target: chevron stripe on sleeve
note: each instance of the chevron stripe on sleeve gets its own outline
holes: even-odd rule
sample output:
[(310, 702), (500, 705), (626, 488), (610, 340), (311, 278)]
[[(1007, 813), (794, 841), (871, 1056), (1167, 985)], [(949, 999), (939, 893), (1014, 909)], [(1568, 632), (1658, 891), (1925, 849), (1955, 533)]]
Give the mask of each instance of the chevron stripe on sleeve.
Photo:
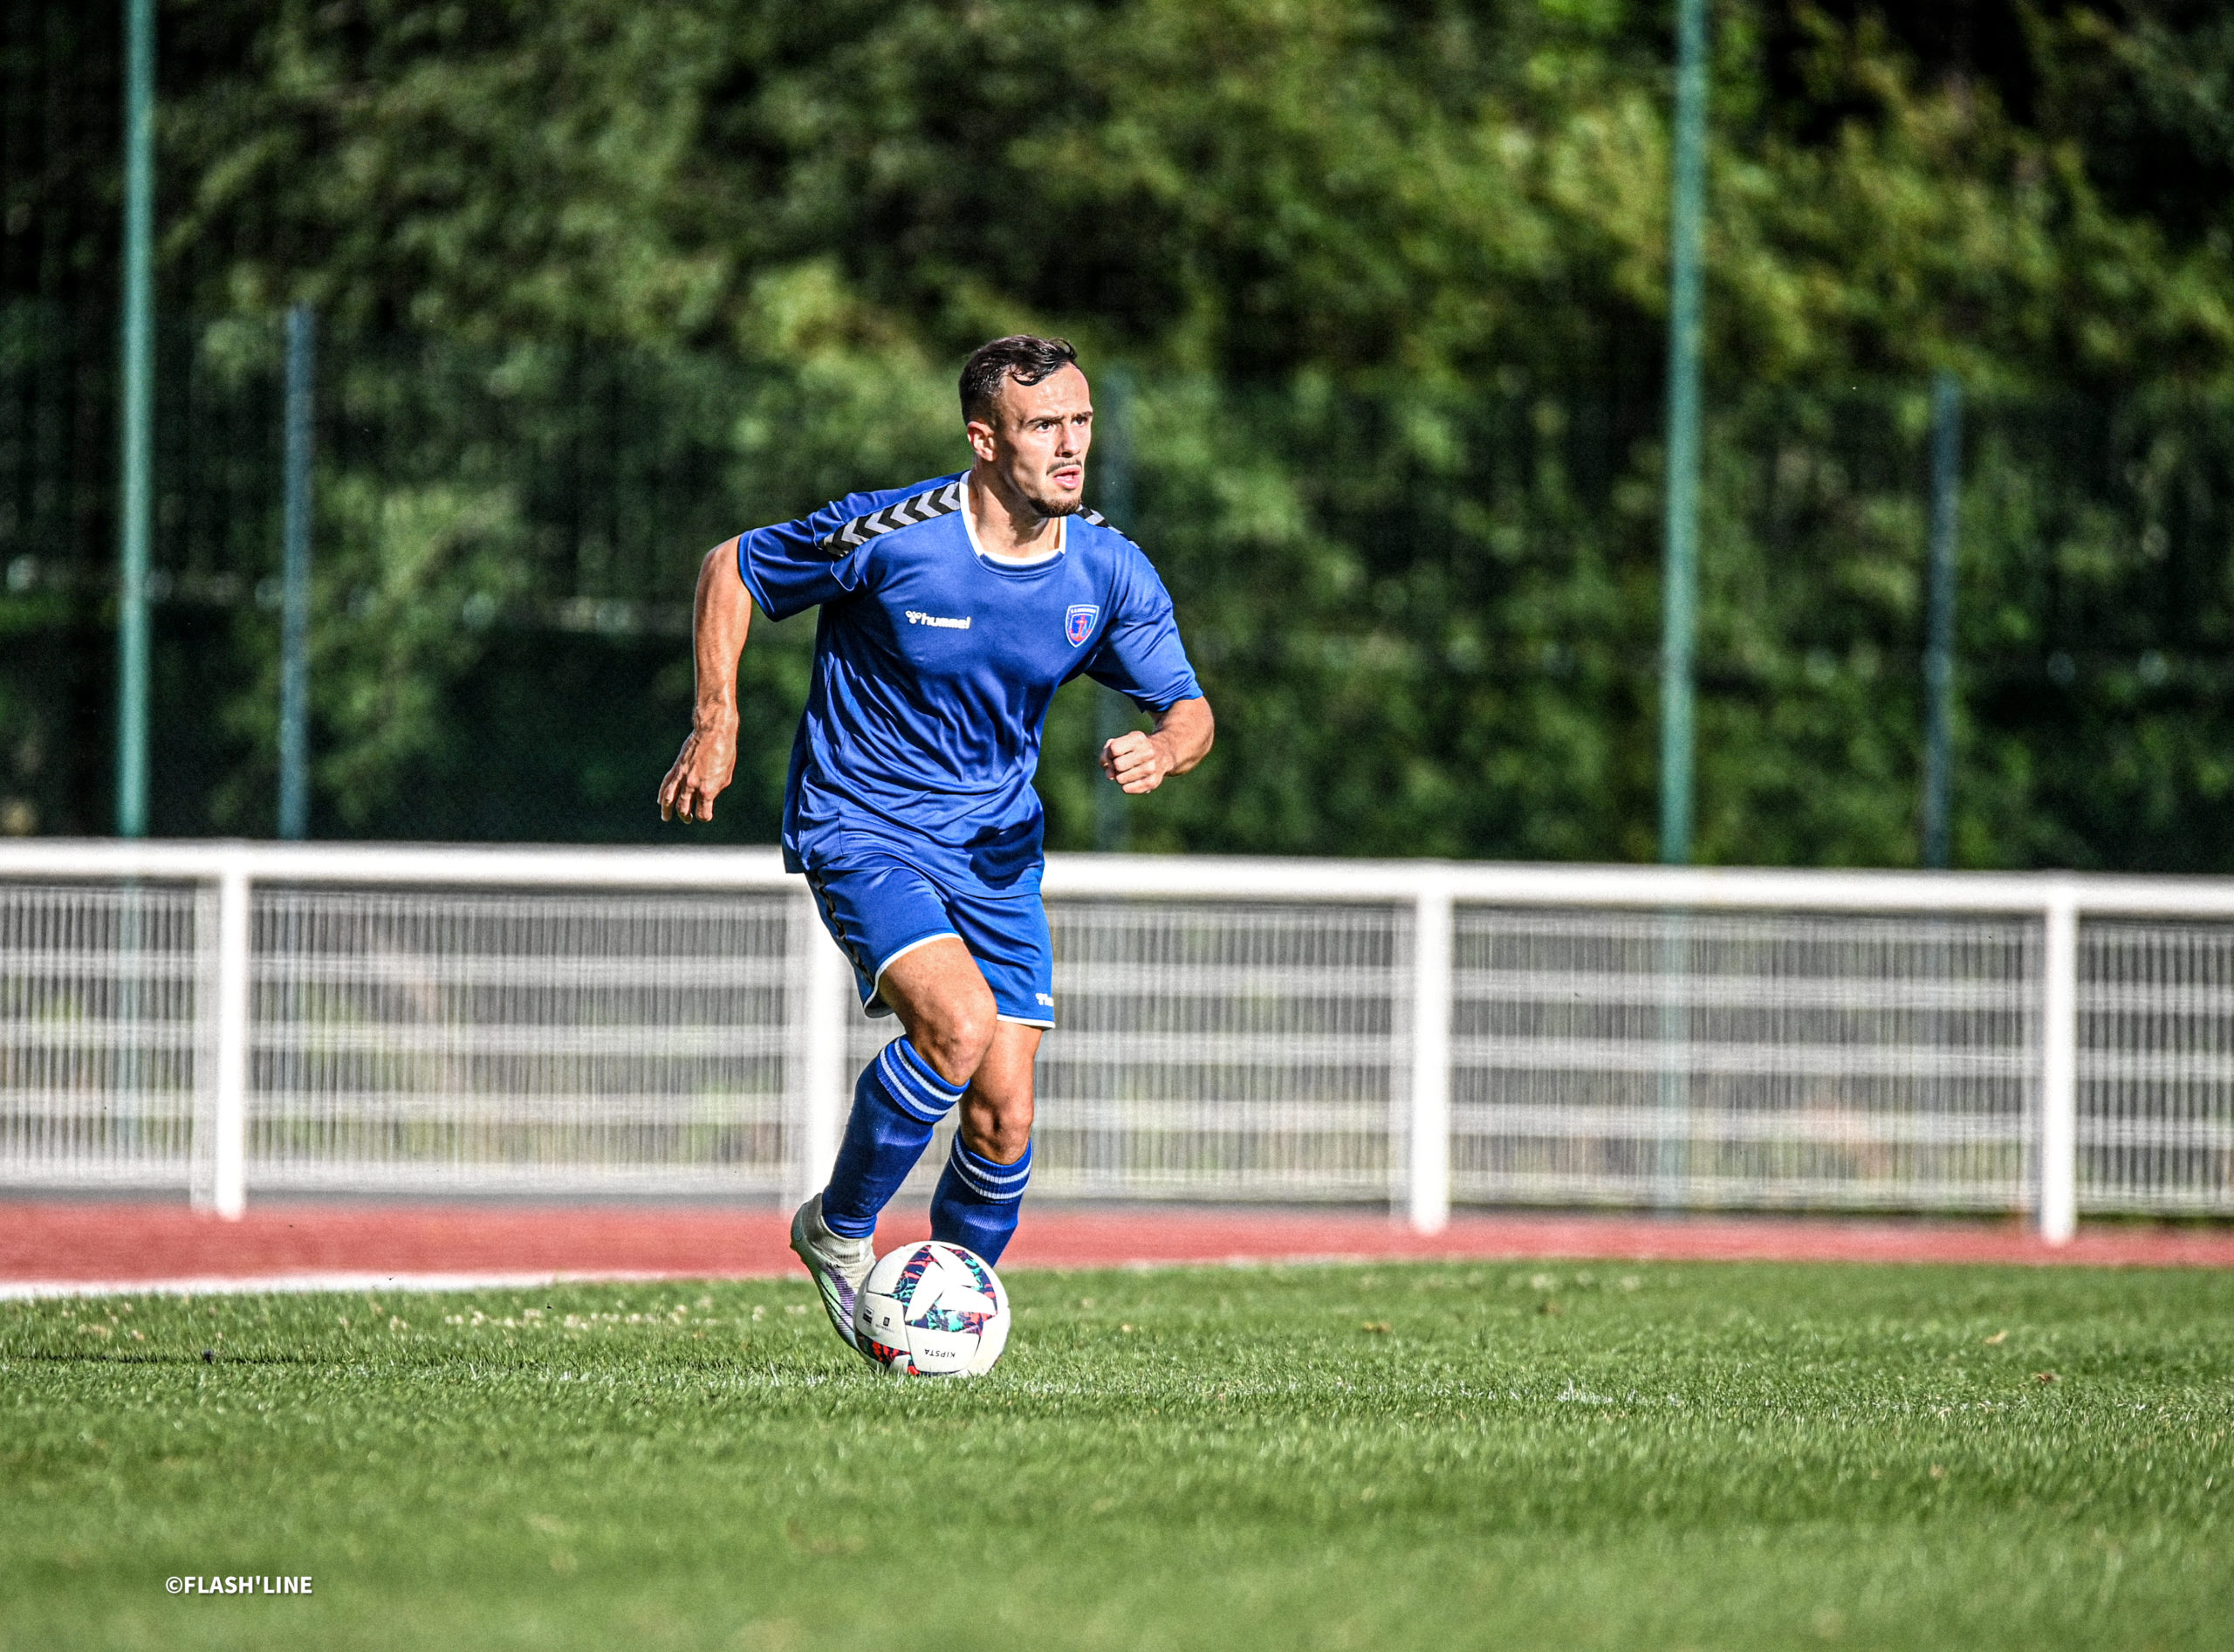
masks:
[(845, 522), (821, 540), (817, 548), (833, 561), (844, 558), (875, 538), (956, 511), (962, 506), (963, 483), (957, 480)]

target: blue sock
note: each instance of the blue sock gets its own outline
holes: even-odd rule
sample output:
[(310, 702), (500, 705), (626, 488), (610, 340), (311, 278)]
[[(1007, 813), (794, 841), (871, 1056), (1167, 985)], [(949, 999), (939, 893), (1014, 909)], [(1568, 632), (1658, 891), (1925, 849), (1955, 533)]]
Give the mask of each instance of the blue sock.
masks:
[(968, 1149), (958, 1133), (931, 1204), (931, 1228), (934, 1239), (966, 1247), (995, 1265), (1018, 1227), (1020, 1203), (1030, 1176), (1033, 1148), (1028, 1141), (1024, 1155), (1013, 1164), (1000, 1164)]
[(829, 1182), (822, 1195), (822, 1217), (831, 1231), (846, 1237), (867, 1237), (874, 1232), (877, 1217), (922, 1155), (936, 1124), (958, 1101), (964, 1087), (948, 1084), (903, 1036), (891, 1042), (859, 1075), (852, 1109)]

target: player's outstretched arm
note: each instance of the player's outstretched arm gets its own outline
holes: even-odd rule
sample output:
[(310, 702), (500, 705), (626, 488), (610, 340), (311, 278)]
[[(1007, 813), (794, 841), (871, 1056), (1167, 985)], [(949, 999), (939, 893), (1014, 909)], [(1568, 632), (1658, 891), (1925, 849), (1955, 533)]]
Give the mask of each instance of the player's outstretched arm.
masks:
[(739, 574), (735, 539), (710, 550), (702, 562), (695, 597), (693, 629), (696, 687), (692, 729), (659, 790), (658, 800), (662, 819), (712, 820), (715, 798), (730, 785), (734, 774), (739, 723), (737, 666), (748, 634), (753, 604)]
[(1168, 775), (1184, 773), (1196, 766), (1209, 751), (1214, 741), (1215, 722), (1206, 698), (1197, 697), (1176, 702), (1159, 716), (1153, 733), (1128, 732), (1106, 742), (1100, 757), (1104, 772), (1127, 793), (1141, 794), (1155, 791)]

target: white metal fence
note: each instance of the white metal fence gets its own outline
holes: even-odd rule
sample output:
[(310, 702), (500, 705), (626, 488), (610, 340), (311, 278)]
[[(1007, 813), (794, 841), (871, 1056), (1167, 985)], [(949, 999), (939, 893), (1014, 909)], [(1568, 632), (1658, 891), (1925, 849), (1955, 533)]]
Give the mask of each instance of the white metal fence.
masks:
[[(1042, 1047), (1038, 1190), (1058, 1196), (1389, 1202), (1432, 1230), (1456, 1203), (2032, 1211), (2050, 1236), (2067, 1236), (2080, 1210), (2234, 1214), (2234, 881), (1059, 857), (1048, 868), (1061, 1025)], [(773, 853), (31, 842), (0, 847), (0, 1188), (176, 1187), (229, 1214), (253, 1190), (627, 1192), (790, 1196), (818, 1182), (833, 1151), (854, 1072), (893, 1028), (857, 1015), (845, 965)]]

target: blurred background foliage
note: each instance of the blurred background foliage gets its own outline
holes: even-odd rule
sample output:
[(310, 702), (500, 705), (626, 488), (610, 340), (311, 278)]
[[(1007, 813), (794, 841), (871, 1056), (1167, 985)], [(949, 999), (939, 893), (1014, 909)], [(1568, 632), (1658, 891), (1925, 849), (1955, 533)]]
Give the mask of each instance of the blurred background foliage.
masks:
[[(585, 0), (463, 5), (387, 0), (163, 0), (155, 830), (264, 833), (274, 814), (280, 312), (300, 300), (320, 312), (314, 834), (620, 840), (664, 837), (649, 798), (688, 722), (688, 592), (703, 550), (739, 528), (963, 464), (952, 378), (972, 344), (1016, 328), (1067, 333), (1093, 372), (1126, 368), (1131, 530), (1163, 569), (1222, 728), (1202, 772), (1123, 812), (1133, 847), (1239, 852), (1643, 859), (1653, 854), (1670, 6), (1610, 0)], [(1954, 839), (1957, 863), (2234, 870), (2234, 21), (2214, 3), (1717, 0), (1709, 247), (1710, 413), (1701, 651), (1699, 854), (1723, 862), (1913, 865), (1917, 856), (1929, 375), (1949, 367), (1968, 386)], [(1, 0), (0, 829), (94, 833), (106, 827), (113, 607), (118, 96), (116, 9)], [(812, 626), (763, 627), (747, 655), (745, 761), (711, 836), (771, 840)], [(1040, 775), (1056, 847), (1095, 840), (1094, 689), (1061, 698)]]

